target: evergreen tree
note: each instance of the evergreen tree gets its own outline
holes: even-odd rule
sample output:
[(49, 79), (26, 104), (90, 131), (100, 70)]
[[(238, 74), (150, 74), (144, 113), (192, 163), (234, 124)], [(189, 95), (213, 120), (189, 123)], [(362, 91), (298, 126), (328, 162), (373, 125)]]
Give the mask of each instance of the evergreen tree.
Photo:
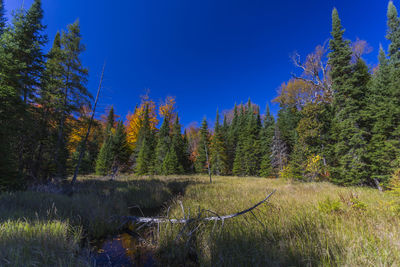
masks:
[(155, 138), (153, 130), (151, 129), (149, 112), (149, 108), (146, 103), (145, 110), (143, 120), (139, 131), (138, 140), (138, 144), (136, 148), (138, 152), (138, 156), (137, 156), (135, 173), (138, 175), (146, 175), (154, 173), (154, 154)]
[(96, 162), (96, 169), (95, 167), (96, 174), (101, 175), (108, 175), (110, 171), (112, 164), (113, 155), (113, 151), (112, 136), (109, 136), (103, 143), (99, 152)]
[(281, 138), (285, 143), (287, 147), (287, 152), (289, 156), (292, 154), (295, 145), (297, 141), (297, 134), (296, 129), (301, 118), (300, 112), (298, 110), (295, 105), (283, 105), (278, 113), (277, 124), (279, 129)]
[(191, 160), (190, 159), (190, 153), (189, 142), (186, 129), (184, 130), (183, 139), (183, 159), (184, 159), (182, 164), (183, 164), (184, 171), (187, 173), (193, 172), (194, 171)]
[(167, 154), (163, 165), (164, 173), (167, 174), (184, 174), (184, 167), (183, 169), (185, 159), (184, 156), (184, 147), (183, 138), (181, 132), (181, 126), (179, 122), (179, 118), (177, 114), (174, 121), (172, 132), (172, 140), (171, 145)]
[[(104, 132), (104, 141), (99, 152), (98, 157), (96, 161), (96, 173), (99, 175), (105, 175), (109, 174), (113, 165), (116, 152), (116, 148), (114, 145), (114, 135), (113, 130), (115, 122), (114, 110), (112, 106), (108, 114), (106, 122), (106, 126)], [(119, 133), (120, 135), (123, 133)]]
[(275, 121), (273, 116), (270, 112), (269, 106), (267, 104), (266, 113), (264, 117), (264, 122), (263, 127), (260, 133), (261, 147), (260, 146), (261, 155), (261, 159), (259, 175), (263, 177), (267, 177), (271, 175), (273, 171), (271, 161), (272, 152), (271, 150), (275, 127)]
[(0, 36), (4, 33), (6, 26), (6, 25), (7, 20), (5, 12), (6, 13), (4, 2), (4, 0), (0, 0)]
[(116, 128), (115, 133), (113, 136), (112, 142), (113, 152), (112, 150), (113, 158), (113, 172), (119, 170), (123, 170), (127, 169), (127, 164), (128, 164), (131, 153), (131, 151), (127, 141), (127, 136), (125, 128), (122, 122), (123, 121), (119, 121)]
[(246, 131), (246, 129), (248, 118), (248, 113), (243, 105), (241, 103), (240, 108), (240, 112), (238, 116), (238, 120), (236, 128), (237, 140), (236, 146), (235, 147), (235, 151), (233, 164), (232, 173), (237, 176), (244, 176), (246, 171), (246, 169), (244, 161), (243, 161), (245, 150)]
[(390, 140), (390, 136), (394, 130), (393, 126), (394, 122), (392, 116), (394, 107), (392, 97), (389, 90), (391, 81), (391, 71), (384, 51), (382, 47), (380, 47), (379, 58), (379, 67), (374, 76), (370, 87), (371, 93), (369, 97), (368, 113), (369, 117), (372, 121), (371, 132), (371, 139), (368, 146), (368, 159), (370, 163), (371, 173), (371, 177), (383, 182), (387, 181), (389, 179), (391, 172), (391, 165), (397, 154), (395, 148)]
[(14, 14), (11, 27), (5, 28), (4, 1), (1, 2), (0, 13), (0, 30), (1, 34), (0, 57), (0, 120), (3, 130), (3, 135), (7, 137), (1, 142), (7, 142), (6, 149), (14, 155), (9, 155), (5, 156), (18, 162), (19, 175), (32, 174), (34, 156), (38, 138), (38, 129), (36, 126), (36, 108), (30, 105), (36, 98), (44, 67), (44, 54), (42, 49), (47, 40), (47, 36), (43, 33), (44, 27), (42, 23), (43, 13), (41, 6), (41, 1), (36, 0), (28, 10), (20, 10)]
[(230, 125), (228, 127), (227, 124), (226, 118), (225, 116), (224, 123), (224, 128), (226, 131), (226, 136), (228, 164), (229, 174), (231, 174), (233, 170), (233, 165), (235, 157), (236, 151), (239, 135), (239, 117), (238, 108), (236, 104), (235, 104), (233, 113), (233, 117)]
[(158, 174), (164, 174), (163, 171), (163, 163), (171, 145), (170, 129), (169, 124), (170, 126), (169, 120), (170, 120), (169, 116), (165, 116), (165, 117), (162, 124), (160, 129), (157, 135), (157, 144), (155, 150), (155, 172)]
[(244, 167), (244, 175), (251, 176), (255, 176), (259, 174), (261, 154), (261, 145), (259, 137), (260, 137), (261, 123), (260, 115), (258, 109), (253, 108), (249, 99), (246, 115), (246, 123), (244, 131), (243, 140), (243, 157), (242, 159)]
[(62, 59), (61, 63), (62, 67), (61, 73), (55, 73), (54, 75), (63, 77), (62, 82), (62, 87), (58, 91), (57, 111), (59, 120), (58, 129), (58, 137), (56, 153), (57, 177), (62, 178), (66, 177), (66, 146), (65, 142), (67, 134), (66, 131), (66, 118), (74, 111), (78, 111), (80, 107), (88, 103), (88, 101), (91, 96), (86, 87), (88, 71), (82, 64), (80, 57), (81, 53), (85, 51), (85, 47), (81, 42), (81, 38), (79, 22), (78, 19), (76, 22), (68, 26), (68, 31), (62, 33), (61, 41), (62, 51)]
[(228, 158), (224, 133), (224, 128), (220, 126), (219, 119), (219, 113), (217, 109), (214, 130), (214, 134), (211, 141), (210, 152), (211, 169), (214, 174), (219, 175), (227, 175), (229, 171)]
[(390, 42), (389, 47), (388, 54), (391, 64), (394, 64), (396, 68), (400, 67), (399, 65), (400, 63), (400, 21), (398, 17), (398, 13), (396, 8), (392, 1), (389, 1), (387, 11), (387, 24), (388, 28), (386, 37)]
[(341, 184), (353, 184), (368, 183), (368, 176), (367, 163), (365, 158), (367, 137), (365, 121), (363, 119), (363, 109), (366, 105), (366, 93), (369, 80), (369, 75), (368, 68), (362, 59), (358, 59), (354, 66), (350, 65), (351, 55), (351, 50), (348, 41), (343, 39), (343, 29), (336, 9), (334, 9), (332, 15), (332, 38), (330, 42), (330, 47), (332, 51), (329, 55), (329, 60), (332, 70), (332, 85), (334, 92), (334, 100), (333, 104), (335, 115), (333, 121), (333, 135), (335, 143), (335, 161), (333, 165), (332, 181)]
[(389, 147), (389, 156), (391, 159), (390, 166), (397, 168), (400, 166), (400, 157), (398, 156), (400, 153), (400, 21), (397, 10), (392, 1), (389, 2), (387, 17), (388, 15), (388, 32), (386, 37), (390, 42), (388, 54), (389, 58), (390, 78), (390, 82), (388, 90), (390, 94), (389, 102), (386, 103), (388, 106), (389, 111), (388, 122), (392, 129), (386, 142)]
[(196, 172), (201, 173), (206, 173), (208, 169), (208, 165), (209, 163), (207, 160), (207, 155), (209, 156), (210, 147), (208, 125), (205, 117), (202, 122), (202, 125), (200, 131), (200, 139), (198, 145), (197, 151), (198, 155), (197, 155), (195, 164)]

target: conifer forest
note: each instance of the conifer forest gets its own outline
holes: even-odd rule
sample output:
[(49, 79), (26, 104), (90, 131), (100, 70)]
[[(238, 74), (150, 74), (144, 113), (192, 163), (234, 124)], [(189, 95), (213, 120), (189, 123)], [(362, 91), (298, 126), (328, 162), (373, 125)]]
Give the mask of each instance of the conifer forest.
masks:
[[(296, 71), (276, 89), (275, 99), (266, 99), (261, 106), (252, 101), (252, 97), (231, 105), (230, 110), (217, 110), (212, 118), (192, 118), (196, 123), (184, 126), (181, 122), (178, 97), (165, 95), (163, 100), (153, 100), (151, 91), (139, 92), (141, 102), (133, 103), (129, 114), (120, 114), (117, 103), (99, 109), (97, 102), (102, 100), (102, 82), (110, 65), (103, 65), (103, 74), (90, 72), (83, 59), (87, 47), (81, 31), (79, 19), (56, 32), (54, 40), (49, 40), (44, 22), (45, 15), (41, 0), (34, 0), (31, 6), (13, 11), (11, 19), (6, 16), (6, 4), (0, 0), (0, 266), (400, 266), (400, 17), (394, 2), (389, 1), (387, 7), (387, 30), (380, 35), (389, 45), (379, 47), (379, 55), (375, 63), (369, 63), (363, 58), (372, 50), (367, 41), (346, 39), (346, 22), (340, 19), (340, 10), (333, 8), (331, 17), (325, 17), (332, 25), (328, 40), (309, 48), (310, 54), (292, 53), (289, 59)], [(99, 77), (98, 88), (88, 88), (89, 76)]]

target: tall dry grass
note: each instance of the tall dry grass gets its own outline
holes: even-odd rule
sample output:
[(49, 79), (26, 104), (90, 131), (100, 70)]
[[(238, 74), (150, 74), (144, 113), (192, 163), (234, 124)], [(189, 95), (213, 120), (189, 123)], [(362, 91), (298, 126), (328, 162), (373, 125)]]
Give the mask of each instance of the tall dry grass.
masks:
[[(388, 204), (392, 201), (391, 197), (374, 189), (352, 187), (348, 188), (338, 187), (328, 183), (294, 183), (275, 179), (216, 177), (213, 184), (198, 183), (187, 188), (185, 196), (181, 199), (187, 216), (190, 208), (192, 218), (197, 215), (199, 209), (209, 209), (221, 215), (233, 213), (251, 206), (264, 198), (268, 192), (277, 189), (270, 202), (259, 209), (254, 216), (250, 213), (225, 222), (223, 227), (211, 224), (190, 226), (182, 232), (182, 226), (178, 225), (164, 224), (160, 232), (159, 249), (158, 253), (164, 265), (194, 264), (198, 263), (203, 266), (396, 266), (400, 265), (400, 216), (392, 212)], [(183, 217), (182, 208), (176, 202), (171, 213), (171, 217)], [(201, 227), (194, 234), (187, 235), (194, 227)]]

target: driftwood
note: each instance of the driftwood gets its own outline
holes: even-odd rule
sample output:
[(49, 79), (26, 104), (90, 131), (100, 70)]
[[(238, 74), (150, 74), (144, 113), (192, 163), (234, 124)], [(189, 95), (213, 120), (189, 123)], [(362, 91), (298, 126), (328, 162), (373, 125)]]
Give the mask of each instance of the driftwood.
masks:
[[(137, 224), (143, 223), (147, 225), (150, 224), (168, 223), (177, 224), (175, 223), (182, 224), (187, 224), (194, 221), (213, 221), (215, 222), (220, 221), (224, 222), (224, 220), (233, 218), (250, 212), (255, 216), (252, 211), (262, 204), (266, 202), (276, 191), (275, 189), (264, 199), (253, 206), (249, 208), (233, 214), (228, 215), (220, 216), (216, 213), (209, 210), (204, 211), (209, 212), (215, 214), (216, 216), (201, 218), (201, 212), (199, 211), (198, 217), (194, 218), (186, 217), (185, 214), (183, 219), (173, 219), (158, 217), (149, 217), (127, 216), (117, 217), (125, 222), (124, 224), (128, 222), (132, 223)], [(182, 210), (184, 211), (183, 206), (181, 203)]]

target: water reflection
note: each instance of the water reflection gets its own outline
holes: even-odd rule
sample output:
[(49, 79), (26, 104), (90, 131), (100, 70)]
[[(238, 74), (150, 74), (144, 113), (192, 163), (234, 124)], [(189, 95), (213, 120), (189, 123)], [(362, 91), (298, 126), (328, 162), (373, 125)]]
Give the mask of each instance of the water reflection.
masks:
[(120, 267), (125, 266), (142, 266), (146, 267), (155, 266), (155, 262), (153, 258), (150, 250), (141, 244), (138, 239), (126, 233), (123, 233), (112, 238), (104, 240), (98, 247), (101, 248), (97, 250), (96, 262), (96, 266), (116, 266)]

